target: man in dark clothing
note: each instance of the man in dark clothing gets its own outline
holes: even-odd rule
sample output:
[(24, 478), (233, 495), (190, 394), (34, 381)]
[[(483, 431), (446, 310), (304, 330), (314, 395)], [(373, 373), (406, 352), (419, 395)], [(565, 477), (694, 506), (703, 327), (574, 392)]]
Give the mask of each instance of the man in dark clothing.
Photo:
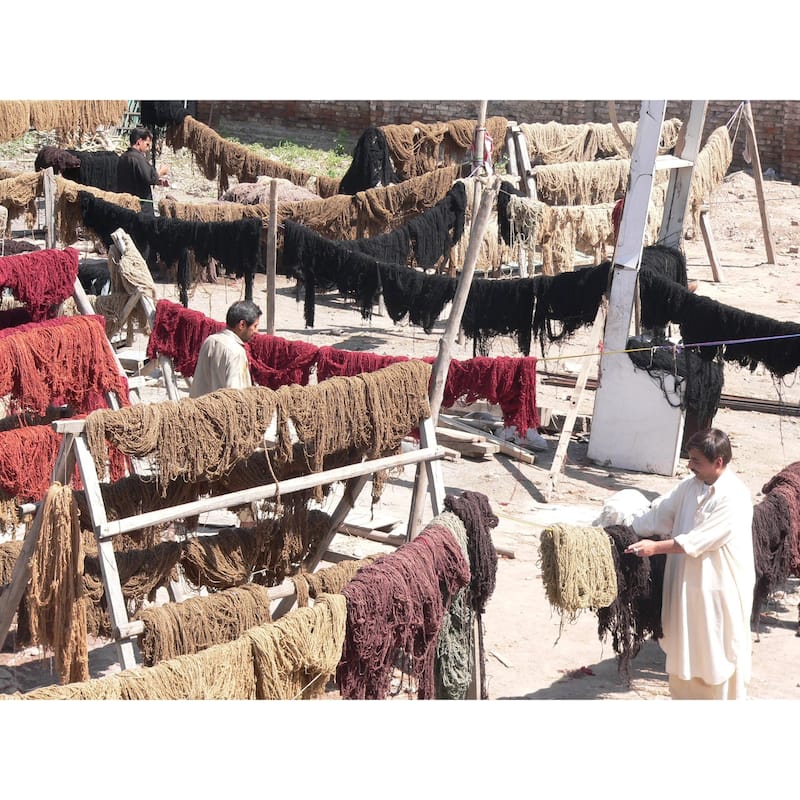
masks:
[(146, 128), (137, 128), (130, 132), (130, 146), (126, 152), (120, 156), (117, 167), (117, 191), (134, 195), (142, 200), (142, 213), (154, 216), (154, 210), (151, 186), (156, 185), (163, 185), (163, 178), (169, 170), (169, 166), (163, 165), (157, 170), (148, 160), (146, 154), (150, 151), (152, 144), (152, 132)]
[[(148, 160), (146, 154), (150, 151), (152, 144), (152, 134), (149, 129), (137, 127), (129, 133), (130, 148), (119, 157), (117, 165), (117, 192), (131, 194), (141, 199), (141, 213), (146, 216), (155, 218), (151, 186), (156, 185), (165, 185), (166, 181), (164, 177), (170, 169), (164, 164), (157, 170)], [(139, 249), (151, 272), (157, 277), (158, 263), (156, 253), (146, 244)]]

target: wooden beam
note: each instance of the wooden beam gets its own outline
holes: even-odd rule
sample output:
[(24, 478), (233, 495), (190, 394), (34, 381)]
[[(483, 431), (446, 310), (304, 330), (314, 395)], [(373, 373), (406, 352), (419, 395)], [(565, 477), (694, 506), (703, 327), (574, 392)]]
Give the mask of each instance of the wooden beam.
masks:
[(278, 494), (288, 494), (316, 486), (371, 474), (383, 470), (443, 458), (442, 448), (432, 447), (372, 460), (285, 480), (281, 482), (215, 496), (107, 522), (100, 534), (103, 539), (109, 537), (189, 516), (273, 497)]
[(776, 264), (774, 243), (765, 203), (762, 171), (750, 101), (746, 100), (744, 107), (744, 120), (751, 153), (753, 172), (756, 187), (758, 203), (768, 263)]

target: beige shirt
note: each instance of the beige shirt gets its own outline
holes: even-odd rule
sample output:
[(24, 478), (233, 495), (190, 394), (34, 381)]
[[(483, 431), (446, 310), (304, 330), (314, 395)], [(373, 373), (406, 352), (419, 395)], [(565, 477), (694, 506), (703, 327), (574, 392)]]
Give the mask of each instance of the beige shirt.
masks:
[(232, 330), (226, 329), (206, 338), (201, 347), (190, 389), (190, 397), (194, 398), (224, 388), (246, 388), (252, 385), (247, 356), (242, 340)]
[(755, 575), (752, 536), (753, 505), (749, 490), (728, 466), (712, 486), (707, 486), (694, 476), (685, 479), (671, 492), (656, 499), (649, 511), (634, 519), (632, 527), (642, 538), (660, 534), (675, 539), (686, 554), (667, 554), (664, 579), (662, 614), (663, 638), (658, 642), (666, 654), (666, 672), (684, 680), (699, 678), (710, 684), (721, 684), (735, 674), (737, 682), (745, 686), (750, 680), (752, 643), (750, 623)]

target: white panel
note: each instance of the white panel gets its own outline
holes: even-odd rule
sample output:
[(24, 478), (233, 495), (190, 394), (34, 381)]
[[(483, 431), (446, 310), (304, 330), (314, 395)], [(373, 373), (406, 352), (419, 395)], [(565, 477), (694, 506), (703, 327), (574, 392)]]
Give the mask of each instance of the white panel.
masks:
[[(603, 357), (601, 363), (601, 381), (596, 393), (588, 453), (590, 459), (607, 466), (669, 476), (674, 475), (679, 458), (684, 419), (682, 410), (671, 406), (658, 383), (645, 371), (635, 369), (627, 354), (610, 354)], [(671, 392), (671, 402), (676, 405), (680, 399), (674, 392), (674, 382), (671, 376), (667, 376), (664, 383)]]

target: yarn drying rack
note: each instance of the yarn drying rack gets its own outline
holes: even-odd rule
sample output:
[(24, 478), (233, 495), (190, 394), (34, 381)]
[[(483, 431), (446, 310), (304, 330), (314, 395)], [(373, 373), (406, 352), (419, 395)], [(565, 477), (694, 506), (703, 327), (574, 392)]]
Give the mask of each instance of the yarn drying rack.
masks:
[[(436, 444), (434, 421), (428, 417), (419, 423), (420, 449), (305, 475), (294, 478), (158, 509), (115, 520), (109, 520), (96, 467), (84, 435), (85, 419), (56, 420), (51, 425), (62, 437), (60, 449), (53, 468), (51, 482), (65, 482), (77, 467), (83, 486), (97, 544), (99, 560), (113, 634), (121, 667), (127, 669), (138, 666), (133, 641), (143, 630), (141, 624), (129, 620), (113, 544), (115, 536), (194, 515), (267, 499), (318, 486), (345, 481), (345, 491), (332, 513), (329, 529), (303, 563), (302, 568), (312, 573), (324, 558), (335, 535), (371, 476), (376, 472), (412, 464), (424, 465), (434, 516), (444, 512), (444, 482), (439, 462), (447, 451)], [(27, 533), (9, 585), (0, 598), (0, 642), (5, 640), (11, 621), (30, 577), (30, 560), (36, 548), (42, 525), (41, 517), (43, 504), (37, 504), (34, 519)], [(296, 602), (291, 580), (271, 591), (270, 596), (278, 602), (272, 618), (281, 616), (290, 610)]]

